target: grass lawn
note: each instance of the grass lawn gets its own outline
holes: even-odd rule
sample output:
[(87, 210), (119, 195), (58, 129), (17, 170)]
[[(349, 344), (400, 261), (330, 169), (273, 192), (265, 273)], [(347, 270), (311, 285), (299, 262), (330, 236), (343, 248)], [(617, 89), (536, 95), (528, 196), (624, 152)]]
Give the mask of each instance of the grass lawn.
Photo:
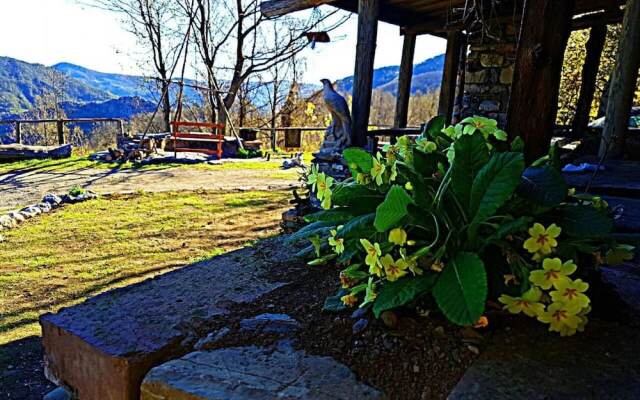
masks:
[(28, 221), (16, 229), (4, 232), (5, 241), (0, 243), (0, 345), (39, 333), (38, 316), (43, 313), (74, 304), (105, 290), (127, 285), (190, 263), (250, 244), (259, 239), (277, 234), (282, 211), (288, 208), (289, 193), (285, 191), (217, 193), (204, 192), (190, 192), (138, 193), (134, 195), (123, 195), (70, 205)]
[[(209, 164), (205, 163), (197, 164), (184, 164), (174, 163), (141, 165), (137, 163), (122, 163), (97, 161), (93, 161), (84, 156), (74, 156), (64, 159), (26, 160), (7, 163), (0, 163), (0, 175), (16, 171), (22, 171), (26, 170), (44, 172), (49, 171), (64, 172), (68, 172), (91, 168), (99, 169), (120, 170), (134, 169), (143, 171), (146, 170), (155, 170), (173, 168), (191, 168), (217, 170), (236, 170), (240, 169), (251, 170), (270, 170), (275, 171), (279, 170), (281, 165), (280, 160), (271, 162), (266, 162), (260, 159), (256, 159), (236, 160), (232, 162), (224, 162), (220, 164)], [(311, 153), (305, 153), (303, 159), (308, 164), (311, 160)], [(274, 156), (272, 160), (278, 157)]]

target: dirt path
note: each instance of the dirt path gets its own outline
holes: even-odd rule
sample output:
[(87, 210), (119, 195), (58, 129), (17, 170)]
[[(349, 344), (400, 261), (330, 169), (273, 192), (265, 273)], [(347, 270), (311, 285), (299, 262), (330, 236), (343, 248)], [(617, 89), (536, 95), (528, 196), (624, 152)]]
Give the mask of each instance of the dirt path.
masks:
[(173, 190), (253, 190), (284, 189), (295, 185), (298, 178), (297, 170), (279, 170), (274, 163), (274, 169), (243, 169), (239, 166), (235, 168), (207, 169), (191, 167), (177, 167), (154, 170), (138, 170), (134, 169), (116, 170), (88, 168), (70, 171), (32, 170), (14, 171), (0, 176), (0, 210), (17, 208), (38, 202), (47, 192), (64, 193), (75, 185), (101, 193), (124, 193), (142, 190), (150, 192), (157, 192)]

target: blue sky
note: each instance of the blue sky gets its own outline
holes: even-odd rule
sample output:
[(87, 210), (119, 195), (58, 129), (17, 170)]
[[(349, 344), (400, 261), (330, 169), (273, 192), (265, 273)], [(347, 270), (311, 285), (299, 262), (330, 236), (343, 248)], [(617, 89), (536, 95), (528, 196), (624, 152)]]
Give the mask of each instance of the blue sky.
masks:
[[(50, 65), (63, 61), (69, 62), (100, 71), (131, 74), (142, 74), (145, 68), (141, 63), (143, 53), (130, 33), (124, 30), (119, 16), (109, 12), (85, 6), (75, 0), (0, 0), (0, 13), (3, 21), (0, 25), (0, 55), (20, 59), (25, 61)], [(317, 45), (315, 50), (306, 49), (303, 54), (307, 60), (307, 68), (303, 81), (315, 82), (322, 78), (336, 79), (353, 74), (355, 54), (356, 20), (354, 16), (337, 31), (331, 33), (332, 43)], [(402, 39), (396, 26), (380, 23), (379, 28), (375, 67), (400, 64)], [(418, 62), (444, 52), (446, 41), (427, 35), (418, 37), (414, 61)]]

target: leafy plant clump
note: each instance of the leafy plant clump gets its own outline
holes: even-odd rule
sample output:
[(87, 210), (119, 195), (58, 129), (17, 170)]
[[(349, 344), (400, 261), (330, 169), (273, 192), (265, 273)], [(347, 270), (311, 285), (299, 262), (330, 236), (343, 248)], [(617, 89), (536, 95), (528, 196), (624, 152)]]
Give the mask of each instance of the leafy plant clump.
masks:
[(320, 201), (323, 209), (305, 217), (309, 224), (290, 237), (293, 242), (308, 238), (312, 243), (299, 255), (314, 258), (309, 265), (321, 265), (331, 261), (345, 267), (340, 274), (340, 292), (327, 300), (325, 308), (334, 310), (370, 306), (377, 317), (384, 311), (433, 299), (441, 312), (451, 321), (460, 325), (472, 325), (482, 319), (487, 299), (499, 300), (510, 313), (523, 313), (549, 325), (549, 329), (565, 336), (584, 329), (590, 309), (587, 278), (589, 269), (606, 255), (608, 264), (622, 261), (630, 256), (632, 247), (616, 244), (610, 237), (612, 223), (606, 202), (596, 197), (576, 193), (568, 188), (560, 173), (555, 148), (547, 156), (529, 165), (525, 164), (522, 141), (518, 138), (509, 144), (505, 132), (497, 128), (496, 121), (481, 117), (468, 118), (454, 126), (444, 127), (443, 118), (433, 118), (415, 142), (406, 135), (374, 156), (359, 148), (346, 149), (343, 155), (353, 176), (340, 183), (313, 168), (306, 184)]
[(69, 191), (69, 195), (75, 197), (81, 196), (82, 195), (86, 193), (86, 190), (76, 185), (77, 186), (73, 186)]

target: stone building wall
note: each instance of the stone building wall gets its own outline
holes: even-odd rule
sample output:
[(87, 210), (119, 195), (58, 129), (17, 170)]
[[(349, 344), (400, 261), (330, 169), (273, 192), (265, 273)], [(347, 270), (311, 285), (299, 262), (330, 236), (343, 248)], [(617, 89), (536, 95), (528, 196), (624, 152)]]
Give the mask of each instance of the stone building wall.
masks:
[(510, 91), (513, 78), (516, 52), (516, 43), (515, 34), (499, 43), (485, 39), (481, 40), (471, 40), (466, 62), (464, 93), (461, 105), (455, 112), (461, 118), (476, 115), (480, 115), (496, 119), (503, 128), (506, 124)]

